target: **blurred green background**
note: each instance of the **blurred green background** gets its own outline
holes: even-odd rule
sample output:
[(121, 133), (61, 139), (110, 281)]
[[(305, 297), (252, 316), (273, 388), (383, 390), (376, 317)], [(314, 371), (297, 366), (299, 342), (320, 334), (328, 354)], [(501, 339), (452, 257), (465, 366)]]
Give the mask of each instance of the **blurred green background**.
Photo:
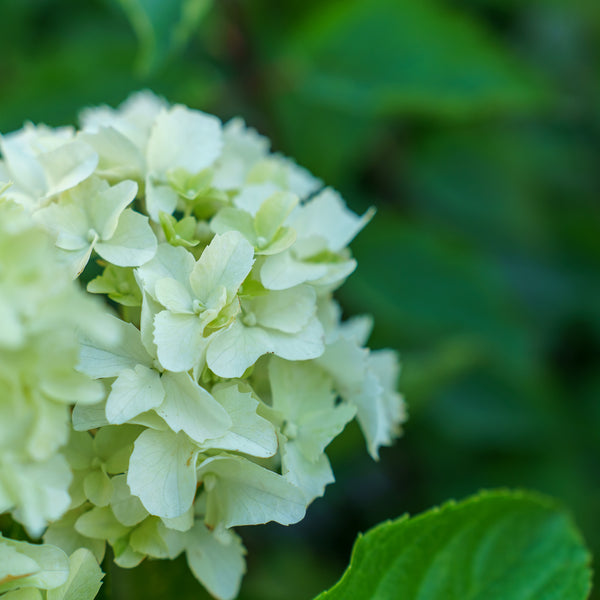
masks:
[[(338, 481), (310, 509), (301, 525), (242, 528), (248, 550), (248, 572), (240, 597), (245, 600), (307, 600), (336, 581), (345, 567), (356, 533), (407, 511), (414, 514), (450, 498), (461, 498), (483, 487), (528, 487), (556, 496), (571, 508), (595, 556), (600, 555), (600, 7), (597, 0), (286, 0), (167, 0), (0, 0), (0, 132), (18, 129), (25, 119), (54, 125), (74, 123), (79, 107), (104, 103), (115, 106), (133, 91), (147, 86), (169, 99), (214, 113), (225, 120), (237, 114), (273, 140), (273, 148), (291, 156), (342, 193), (355, 212), (377, 205), (378, 215), (352, 245), (360, 267), (339, 293), (346, 315), (372, 313), (376, 324), (370, 346), (398, 348), (404, 365), (400, 386), (408, 401), (410, 417), (404, 437), (375, 464), (367, 456), (357, 428), (351, 426), (329, 449)], [(109, 568), (104, 598), (203, 598), (201, 591), (182, 560), (148, 563), (131, 572)]]

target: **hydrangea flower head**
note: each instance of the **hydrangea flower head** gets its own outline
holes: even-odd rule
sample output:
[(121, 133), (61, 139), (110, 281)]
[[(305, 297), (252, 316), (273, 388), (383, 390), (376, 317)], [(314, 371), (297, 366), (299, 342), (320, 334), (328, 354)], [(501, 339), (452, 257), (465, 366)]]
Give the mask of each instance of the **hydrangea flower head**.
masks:
[[(286, 525), (301, 521), (309, 504), (335, 479), (325, 448), (356, 417), (372, 456), (395, 439), (405, 418), (403, 399), (396, 391), (398, 356), (387, 350), (372, 352), (365, 346), (371, 323), (363, 317), (343, 322), (333, 294), (357, 266), (347, 246), (371, 218), (373, 210), (359, 216), (347, 208), (340, 194), (285, 157), (269, 152), (269, 142), (238, 119), (223, 125), (216, 117), (179, 105), (171, 105), (147, 91), (136, 94), (115, 110), (106, 106), (83, 111), (80, 130), (30, 125), (1, 139), (0, 179), (14, 183), (3, 189), (0, 213), (0, 512), (9, 511), (35, 535), (43, 534), (46, 543), (74, 557), (79, 548), (101, 561), (108, 542), (120, 567), (133, 567), (146, 558), (173, 558), (185, 552), (191, 571), (217, 599), (235, 598), (245, 569), (244, 548), (234, 527), (275, 521)], [(77, 288), (76, 278), (87, 281), (88, 298)], [(91, 294), (109, 299), (101, 311)], [(0, 546), (0, 552), (15, 552), (15, 546)]]

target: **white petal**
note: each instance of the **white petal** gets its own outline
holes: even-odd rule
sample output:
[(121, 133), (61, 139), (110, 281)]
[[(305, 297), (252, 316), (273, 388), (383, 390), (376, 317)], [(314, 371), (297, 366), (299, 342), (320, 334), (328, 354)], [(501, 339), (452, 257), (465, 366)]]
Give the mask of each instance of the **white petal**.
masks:
[(223, 144), (221, 126), (220, 121), (215, 117), (177, 104), (168, 111), (162, 111), (155, 120), (147, 147), (147, 158), (149, 169), (164, 173), (169, 169), (182, 168), (193, 174), (211, 165), (220, 154)]
[(194, 256), (184, 248), (171, 246), (172, 245), (164, 243), (158, 245), (154, 258), (136, 270), (136, 278), (140, 281), (140, 286), (153, 297), (156, 298), (155, 293), (156, 282), (160, 279), (167, 278), (172, 278), (185, 285), (189, 280), (189, 276), (195, 264)]
[(27, 587), (35, 587), (47, 590), (61, 585), (67, 580), (69, 572), (69, 562), (65, 553), (59, 548), (46, 544), (41, 545), (0, 537), (0, 594), (5, 591), (22, 586)]
[(123, 369), (134, 369), (139, 363), (150, 367), (153, 362), (141, 342), (139, 330), (133, 325), (111, 316), (109, 317), (114, 324), (114, 328), (118, 333), (118, 344), (108, 345), (96, 340), (82, 339), (78, 370), (94, 378), (111, 377), (117, 376)]
[(293, 215), (292, 224), (300, 237), (318, 236), (326, 240), (328, 249), (334, 252), (338, 252), (345, 247), (368, 222), (374, 214), (373, 210), (368, 211), (361, 217), (349, 210), (341, 197), (336, 191), (330, 188), (326, 188), (304, 205)]
[(96, 596), (101, 586), (101, 582), (103, 574), (93, 554), (87, 548), (79, 548), (69, 557), (69, 575), (67, 581), (59, 587), (48, 590), (47, 596), (47, 600), (93, 600)]
[(317, 497), (323, 496), (326, 486), (335, 481), (332, 469), (329, 461), (325, 453), (322, 453), (318, 459), (313, 462), (308, 460), (295, 441), (282, 443), (281, 447), (282, 465), (282, 472), (285, 478), (300, 489), (303, 493), (307, 504), (311, 502)]
[(147, 262), (154, 257), (157, 249), (157, 240), (148, 222), (148, 218), (130, 209), (125, 209), (120, 217), (117, 228), (110, 239), (97, 243), (95, 248), (99, 255), (106, 260), (117, 266), (140, 266)]
[(324, 352), (324, 335), (321, 323), (314, 316), (303, 329), (297, 333), (291, 334), (286, 333), (272, 329), (264, 329), (268, 339), (269, 351), (279, 356), (288, 360), (306, 360), (319, 357)]
[(187, 287), (175, 279), (169, 278), (164, 278), (157, 281), (155, 287), (156, 299), (166, 308), (170, 311), (176, 313), (192, 313), (193, 309), (192, 298)]
[(138, 524), (148, 516), (148, 513), (141, 503), (137, 496), (132, 495), (126, 480), (127, 476), (123, 474), (112, 477), (113, 489), (113, 495), (110, 502), (111, 508), (115, 516), (120, 523), (128, 527), (132, 527)]
[(47, 177), (48, 186), (47, 195), (51, 196), (74, 187), (92, 174), (98, 163), (98, 155), (89, 145), (79, 141), (72, 141), (53, 150), (42, 154), (39, 158)]
[(86, 203), (86, 208), (90, 216), (90, 225), (99, 235), (101, 240), (105, 240), (111, 237), (114, 233), (117, 227), (121, 213), (134, 199), (137, 193), (138, 188), (137, 183), (130, 181), (122, 181), (116, 185), (111, 187), (99, 186), (97, 192), (93, 193)]
[(293, 287), (306, 282), (316, 280), (326, 275), (328, 269), (326, 264), (305, 262), (299, 261), (294, 259), (289, 251), (286, 251), (275, 255), (267, 256), (260, 270), (260, 275), (261, 283), (268, 289), (277, 290), (281, 290)]
[(207, 495), (207, 513), (205, 521), (211, 527), (222, 525), (227, 528), (240, 525), (260, 524), (273, 521), (286, 525), (297, 522), (304, 517), (306, 507), (303, 493), (295, 486), (278, 474), (241, 457), (219, 456), (205, 460), (198, 468), (198, 479), (204, 481)]
[(215, 386), (212, 391), (214, 398), (226, 409), (233, 423), (226, 433), (218, 438), (207, 440), (200, 448), (205, 449), (215, 448), (252, 455), (258, 457), (266, 458), (274, 455), (277, 450), (277, 436), (273, 425), (268, 421), (257, 414), (256, 410), (259, 404), (251, 393), (241, 391), (238, 385), (234, 383)]
[(188, 371), (203, 360), (206, 347), (208, 340), (202, 336), (204, 326), (196, 314), (174, 314), (166, 310), (159, 313), (155, 318), (154, 341), (157, 347), (158, 358), (163, 368), (176, 372)]
[(151, 219), (158, 224), (160, 211), (168, 214), (172, 214), (176, 208), (178, 196), (176, 192), (169, 186), (154, 181), (154, 176), (151, 174), (146, 177), (145, 192), (145, 198), (146, 210)]
[(203, 523), (198, 522), (195, 526), (186, 536), (186, 555), (188, 564), (195, 577), (204, 585), (211, 594), (220, 600), (233, 600), (238, 594), (242, 577), (245, 572), (244, 548), (239, 537), (232, 532), (227, 532), (225, 536), (214, 536)]
[(165, 394), (158, 372), (138, 363), (133, 370), (129, 369), (122, 371), (114, 382), (106, 404), (106, 415), (109, 422), (113, 424), (122, 424), (142, 413), (157, 407), (163, 401)]
[(228, 300), (231, 300), (250, 271), (254, 262), (253, 256), (254, 252), (253, 248), (247, 240), (237, 231), (230, 231), (220, 235), (216, 235), (211, 242), (204, 250), (200, 258), (197, 262), (190, 276), (190, 283), (198, 299), (206, 305), (210, 303), (211, 298), (220, 287), (224, 287), (227, 291)]
[(186, 512), (192, 504), (196, 489), (196, 470), (195, 465), (198, 449), (183, 432), (178, 433), (146, 430), (137, 438), (130, 461), (127, 482), (133, 494), (139, 497), (143, 505), (151, 514), (162, 517), (171, 518), (179, 516)]
[(165, 398), (162, 404), (156, 411), (175, 432), (184, 431), (194, 440), (198, 442), (203, 442), (207, 439), (221, 436), (232, 424), (231, 419), (226, 410), (213, 397), (210, 393), (200, 386), (186, 373), (173, 373), (165, 372), (162, 377), (162, 381), (165, 392)]
[(264, 201), (275, 193), (281, 191), (280, 187), (271, 182), (245, 185), (234, 199), (235, 206), (245, 211), (253, 216), (255, 216), (260, 208)]
[(280, 291), (272, 291), (264, 295), (251, 299), (248, 303), (249, 310), (253, 312), (257, 319), (258, 324), (265, 327), (279, 330), (288, 333), (296, 333), (305, 327), (316, 311), (316, 295), (313, 288), (304, 285)]
[(220, 331), (210, 337), (206, 355), (207, 364), (212, 371), (219, 376), (228, 378), (241, 377), (248, 367), (254, 364), (259, 357), (270, 351), (271, 346), (269, 337), (261, 327), (245, 327), (240, 321), (236, 321), (228, 328)]

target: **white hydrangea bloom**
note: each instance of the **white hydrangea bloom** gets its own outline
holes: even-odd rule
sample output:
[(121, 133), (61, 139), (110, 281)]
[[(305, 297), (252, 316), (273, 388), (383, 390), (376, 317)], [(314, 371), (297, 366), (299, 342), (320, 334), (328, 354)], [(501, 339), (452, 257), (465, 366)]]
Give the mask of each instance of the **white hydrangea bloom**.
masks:
[[(97, 567), (109, 543), (119, 566), (131, 569), (147, 557), (171, 559), (184, 553), (194, 575), (217, 599), (235, 599), (245, 568), (245, 550), (233, 527), (274, 521), (286, 525), (302, 520), (308, 506), (335, 479), (325, 448), (356, 416), (373, 458), (398, 435), (405, 416), (402, 397), (395, 390), (400, 365), (394, 352), (365, 348), (371, 321), (362, 317), (343, 322), (331, 294), (357, 266), (347, 246), (372, 217), (372, 209), (360, 217), (347, 208), (341, 196), (288, 158), (269, 152), (269, 142), (237, 118), (224, 125), (214, 116), (160, 99), (147, 91), (135, 94), (117, 108), (87, 108), (81, 115), (81, 130), (30, 125), (0, 138), (0, 192), (11, 201), (0, 199), (0, 513), (9, 512), (33, 535), (58, 548), (65, 570), (57, 591), (83, 584), (94, 594), (100, 583)], [(4, 553), (16, 578), (38, 558), (0, 540), (0, 593)], [(109, 317), (70, 280), (82, 274), (89, 293), (109, 298), (117, 313)]]
[(88, 404), (100, 401), (104, 394), (103, 386), (74, 370), (78, 360), (79, 344), (76, 329), (83, 330), (109, 343), (116, 343), (117, 333), (98, 304), (83, 294), (71, 280), (70, 275), (58, 262), (55, 250), (46, 234), (32, 223), (22, 208), (0, 198), (0, 356), (0, 512), (11, 511), (14, 517), (23, 523), (31, 535), (39, 536), (48, 522), (57, 518), (68, 508), (70, 500), (67, 490), (72, 477), (66, 461), (59, 451), (68, 439), (70, 406), (76, 402)]
[(9, 190), (8, 196), (30, 210), (44, 205), (55, 195), (74, 187), (93, 173), (98, 163), (98, 156), (92, 147), (76, 138), (74, 132), (71, 128), (52, 129), (43, 125), (35, 126), (28, 122), (23, 129), (0, 138), (0, 147), (4, 160), (3, 170), (9, 180), (15, 184)]

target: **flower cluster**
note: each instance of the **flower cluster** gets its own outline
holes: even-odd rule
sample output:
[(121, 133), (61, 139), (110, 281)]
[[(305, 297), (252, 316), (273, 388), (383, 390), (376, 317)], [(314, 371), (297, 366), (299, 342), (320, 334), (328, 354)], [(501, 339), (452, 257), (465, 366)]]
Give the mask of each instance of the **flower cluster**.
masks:
[[(0, 202), (0, 387), (0, 512), (8, 510), (35, 536), (51, 521), (43, 540), (73, 555), (83, 546), (101, 560), (108, 541), (120, 566), (133, 567), (145, 558), (173, 558), (184, 552), (193, 573), (216, 598), (235, 598), (245, 567), (243, 546), (233, 527), (275, 521), (287, 525), (301, 520), (309, 503), (334, 479), (325, 448), (356, 416), (372, 456), (393, 441), (404, 418), (404, 402), (395, 389), (399, 363), (393, 351), (370, 351), (365, 345), (372, 325), (367, 317), (343, 322), (332, 294), (357, 266), (347, 246), (372, 216), (351, 213), (340, 196), (289, 159), (269, 152), (268, 141), (236, 119), (223, 126), (217, 118), (179, 105), (171, 106), (149, 92), (140, 92), (116, 109), (101, 107), (82, 112), (80, 130), (29, 125), (1, 139), (0, 180), (11, 182)], [(102, 315), (73, 291), (71, 279), (81, 276), (91, 294), (105, 296), (116, 310), (112, 316)], [(45, 256), (48, 235), (54, 242), (52, 265)], [(67, 419), (69, 403), (74, 403), (70, 435)]]

